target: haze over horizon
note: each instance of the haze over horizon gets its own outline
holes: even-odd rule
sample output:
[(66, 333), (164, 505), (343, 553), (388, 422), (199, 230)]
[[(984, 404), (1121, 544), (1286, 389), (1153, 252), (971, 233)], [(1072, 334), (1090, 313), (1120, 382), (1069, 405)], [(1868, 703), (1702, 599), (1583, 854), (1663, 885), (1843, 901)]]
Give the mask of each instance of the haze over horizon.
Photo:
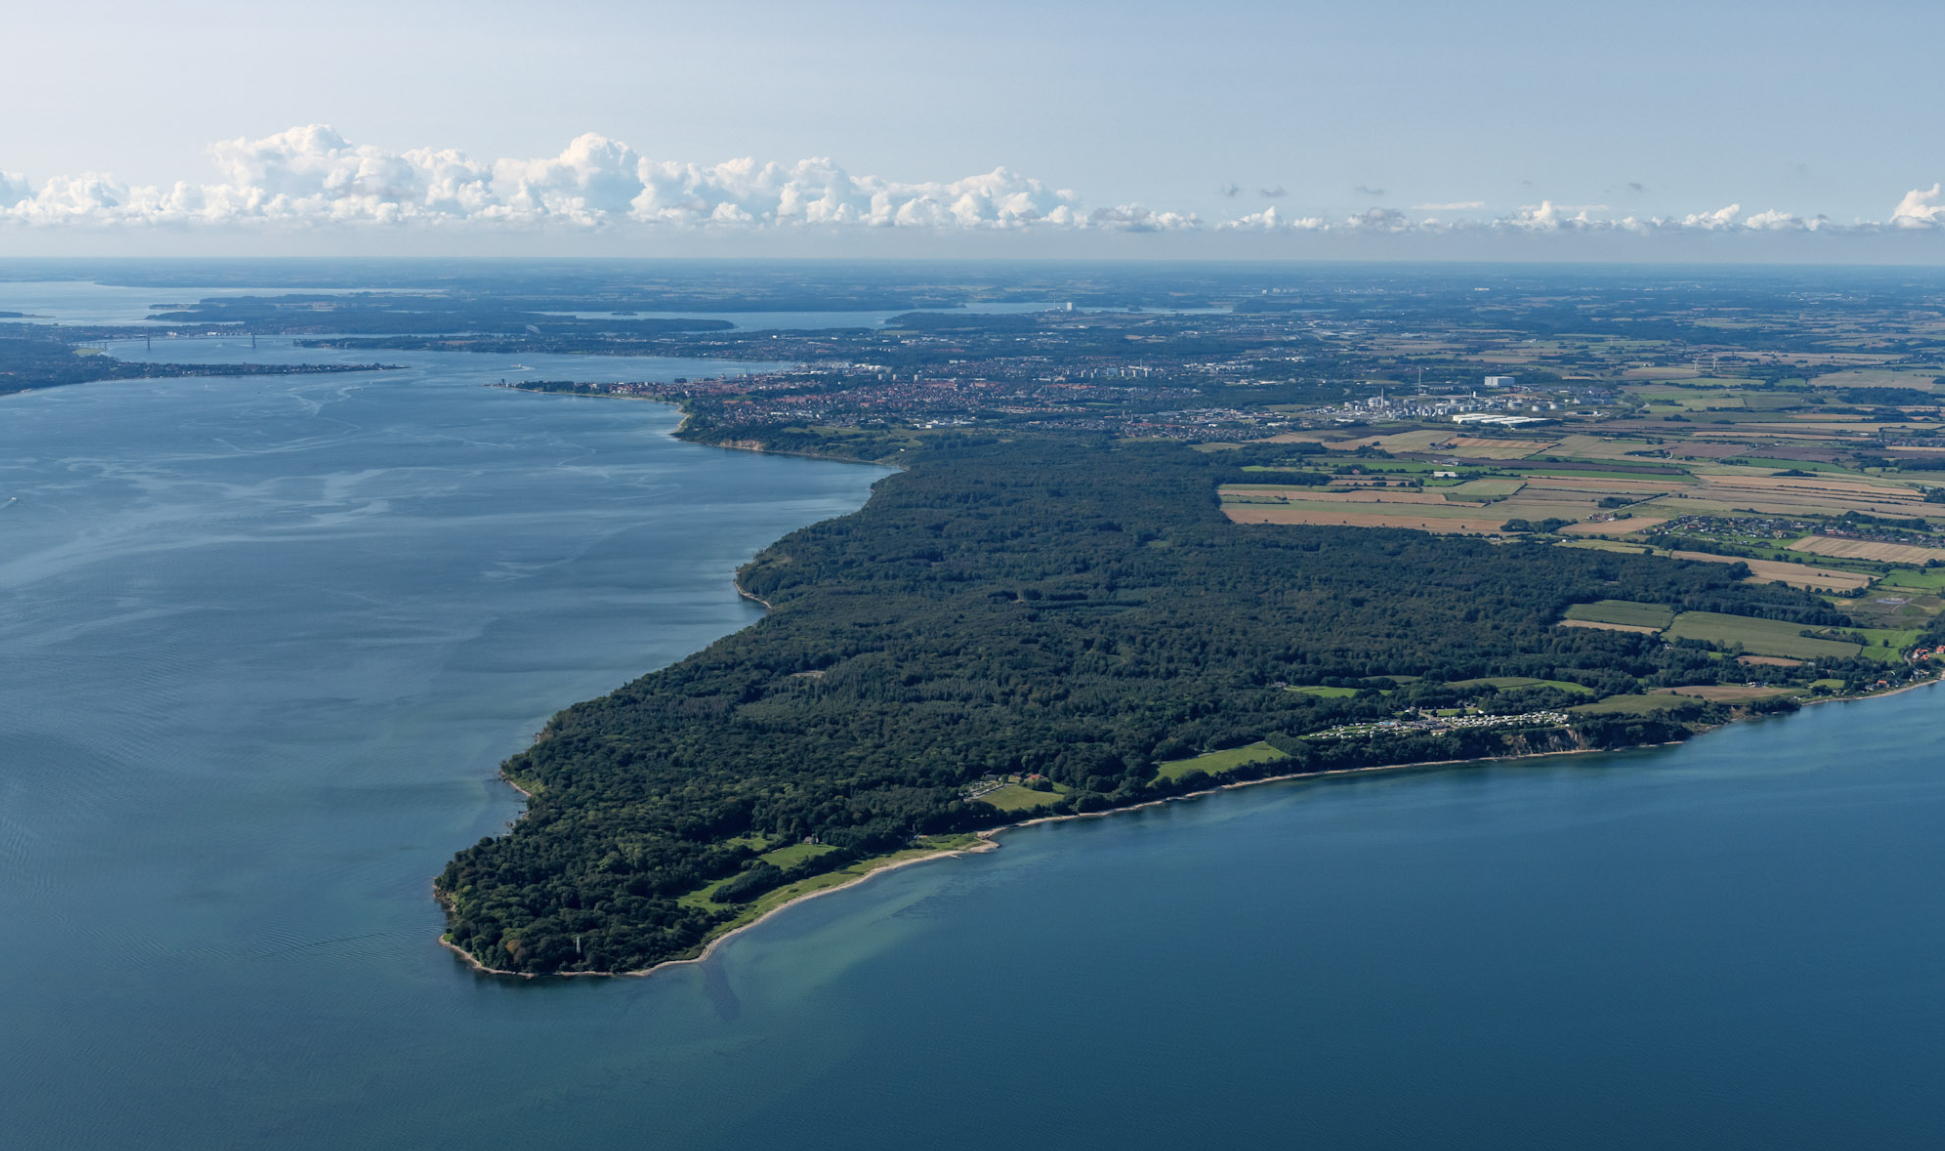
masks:
[(1914, 262), (1945, 261), (1945, 156), (1918, 141), (1911, 90), (1945, 14), (1913, 3), (1867, 0), (1833, 22), (1805, 4), (1635, 5), (1625, 15), (1504, 0), (1464, 9), (1402, 0), (1357, 9), (1224, 1), (1188, 13), (1156, 3), (1049, 9), (1000, 0), (974, 12), (856, 0), (792, 5), (750, 0), (697, 8), (575, 0), (541, 21), (502, 0), (398, 6), (339, 0), (297, 11), (197, 0), (161, 11), (89, 0), (20, 14), (0, 54), (9, 130), (0, 140), (0, 255), (374, 254), (1269, 257)]

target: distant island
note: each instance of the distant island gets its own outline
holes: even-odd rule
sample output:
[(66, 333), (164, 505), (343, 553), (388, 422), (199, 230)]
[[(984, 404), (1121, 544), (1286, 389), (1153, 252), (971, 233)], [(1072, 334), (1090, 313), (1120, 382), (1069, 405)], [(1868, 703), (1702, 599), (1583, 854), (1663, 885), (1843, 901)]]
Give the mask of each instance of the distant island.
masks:
[(96, 334), (77, 331), (57, 334), (50, 329), (28, 329), (17, 334), (0, 329), (0, 395), (74, 384), (112, 380), (176, 378), (195, 376), (231, 377), (300, 375), (393, 370), (394, 366), (380, 363), (358, 364), (262, 364), (240, 363), (187, 364), (122, 360), (93, 347), (76, 347), (72, 340)]

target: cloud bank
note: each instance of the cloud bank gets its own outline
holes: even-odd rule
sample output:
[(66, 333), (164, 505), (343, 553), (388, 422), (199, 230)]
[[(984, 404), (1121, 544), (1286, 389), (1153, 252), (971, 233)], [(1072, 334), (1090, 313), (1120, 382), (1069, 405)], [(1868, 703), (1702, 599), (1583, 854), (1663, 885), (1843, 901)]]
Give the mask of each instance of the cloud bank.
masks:
[(739, 158), (710, 166), (647, 159), (626, 144), (588, 133), (551, 158), (478, 161), (455, 150), (390, 152), (370, 145), (353, 145), (328, 126), (310, 124), (260, 139), (224, 140), (208, 150), (222, 178), (215, 184), (131, 187), (99, 174), (50, 179), (36, 189), (17, 174), (0, 173), (0, 220), (30, 224), (228, 224), (262, 222), (307, 224), (506, 223), (595, 227), (625, 223), (673, 224), (687, 227), (825, 225), (1001, 229), (1027, 226), (1165, 228), (1193, 225), (1188, 217), (1127, 206), (1083, 215), (1075, 195), (1003, 168), (953, 181), (906, 183), (850, 174), (826, 158), (784, 165)]
[[(580, 136), (551, 158), (478, 160), (454, 149), (394, 151), (348, 141), (329, 126), (309, 124), (259, 139), (228, 139), (208, 149), (218, 175), (215, 183), (132, 186), (100, 173), (53, 177), (36, 184), (18, 174), (0, 170), (0, 227), (367, 227), (633, 229), (672, 228), (690, 232), (870, 228), (982, 231), (1214, 232), (1388, 234), (1524, 234), (1885, 233), (1945, 229), (1945, 184), (1907, 191), (1884, 220), (1840, 224), (1820, 215), (1805, 217), (1773, 209), (1745, 214), (1740, 205), (1670, 217), (1613, 216), (1604, 205), (1564, 206), (1548, 200), (1492, 214), (1479, 199), (1420, 204), (1408, 212), (1381, 207), (1341, 216), (1287, 212), (1276, 207), (1207, 224), (1191, 212), (1124, 203), (1089, 208), (1078, 195), (1003, 167), (950, 181), (907, 182), (850, 173), (827, 158), (778, 163), (743, 158), (710, 165), (649, 159), (624, 143), (593, 134)], [(1281, 199), (1285, 189), (1259, 189), (1261, 197)], [(1242, 189), (1232, 183), (1221, 194), (1233, 199)]]

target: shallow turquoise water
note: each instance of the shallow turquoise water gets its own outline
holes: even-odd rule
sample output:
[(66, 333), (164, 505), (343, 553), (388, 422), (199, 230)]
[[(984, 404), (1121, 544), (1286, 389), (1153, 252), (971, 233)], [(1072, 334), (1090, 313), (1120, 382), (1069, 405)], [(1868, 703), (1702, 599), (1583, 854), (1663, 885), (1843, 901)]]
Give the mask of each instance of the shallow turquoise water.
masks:
[[(1934, 747), (1942, 693), (1929, 690), (1720, 731), (1679, 749), (1279, 785), (1010, 833), (997, 853), (912, 867), (793, 909), (725, 944), (709, 962), (639, 979), (519, 983), (474, 976), (439, 948), (429, 881), (449, 855), (518, 812), (493, 767), (555, 708), (671, 660), (755, 618), (727, 583), (735, 564), (792, 527), (857, 507), (878, 470), (708, 450), (669, 441), (670, 408), (482, 389), (510, 360), (398, 353), (411, 371), (377, 377), (129, 382), (0, 399), (0, 1110), (9, 1145), (29, 1147), (897, 1147), (962, 1139), (1016, 1147), (1932, 1147), (1945, 1050), (1945, 792)], [(615, 378), (693, 371), (637, 361)]]

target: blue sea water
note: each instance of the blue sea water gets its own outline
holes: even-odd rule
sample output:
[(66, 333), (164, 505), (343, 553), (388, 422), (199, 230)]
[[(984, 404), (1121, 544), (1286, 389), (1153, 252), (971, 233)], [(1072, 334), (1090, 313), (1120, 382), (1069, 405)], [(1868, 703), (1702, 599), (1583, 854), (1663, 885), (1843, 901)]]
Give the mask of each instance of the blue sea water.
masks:
[[(1943, 693), (1930, 689), (1726, 729), (1679, 748), (1272, 785), (1005, 834), (1001, 851), (906, 868), (781, 913), (693, 964), (641, 979), (520, 982), (473, 975), (441, 948), (429, 881), (454, 850), (502, 828), (520, 804), (492, 772), (554, 709), (675, 659), (756, 618), (728, 584), (734, 565), (787, 530), (861, 505), (879, 469), (703, 449), (671, 440), (672, 408), (480, 388), (523, 365), (546, 377), (585, 376), (586, 362), (387, 352), (405, 371), (346, 376), (128, 381), (0, 398), (0, 1143), (31, 1148), (467, 1147), (892, 1148), (960, 1140), (1024, 1148), (1792, 1148), (1936, 1146), (1945, 1048), (1945, 786), (1935, 748)], [(710, 373), (694, 362), (609, 364), (616, 379)], [(255, 358), (321, 356), (265, 346)]]

